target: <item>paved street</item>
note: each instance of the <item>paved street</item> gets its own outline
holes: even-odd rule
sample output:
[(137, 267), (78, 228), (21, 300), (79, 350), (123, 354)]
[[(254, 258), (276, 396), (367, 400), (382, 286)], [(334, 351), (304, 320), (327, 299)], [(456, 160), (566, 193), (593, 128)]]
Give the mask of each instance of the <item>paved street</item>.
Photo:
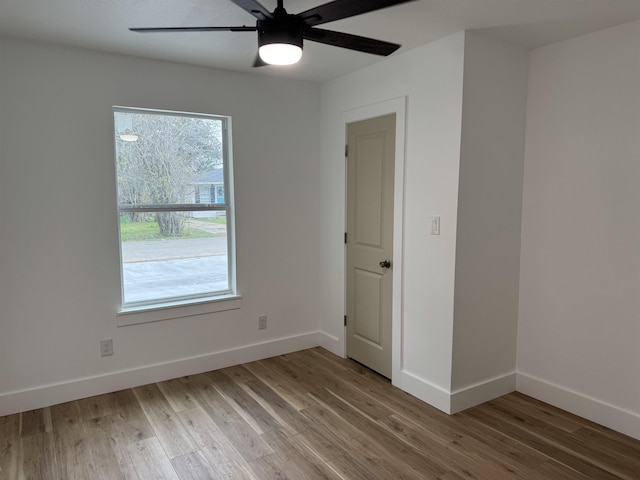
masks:
[(124, 280), (126, 287), (126, 295), (125, 302), (131, 302), (185, 295), (195, 295), (214, 290), (225, 290), (228, 286), (227, 255), (215, 255), (213, 256), (184, 259), (165, 260), (156, 262), (138, 262), (124, 264)]
[(123, 272), (126, 295), (125, 303), (185, 295), (195, 295), (214, 290), (222, 290), (228, 288), (227, 253), (227, 237), (210, 237), (206, 238), (159, 240), (155, 241), (127, 242), (122, 243)]
[(227, 255), (227, 236), (222, 237), (195, 238), (177, 239), (167, 239), (151, 241), (131, 241), (122, 243), (122, 249), (123, 263), (142, 262), (187, 258), (192, 258), (201, 256), (222, 255)]

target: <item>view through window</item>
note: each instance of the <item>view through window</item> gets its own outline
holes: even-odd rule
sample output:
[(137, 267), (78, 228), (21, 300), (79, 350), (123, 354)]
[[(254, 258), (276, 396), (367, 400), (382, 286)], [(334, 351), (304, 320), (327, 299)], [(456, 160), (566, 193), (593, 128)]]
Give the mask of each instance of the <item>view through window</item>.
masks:
[(123, 308), (199, 299), (233, 293), (232, 236), (232, 200), (230, 196), (230, 161), (228, 157), (228, 117), (114, 107), (116, 173), (120, 239)]

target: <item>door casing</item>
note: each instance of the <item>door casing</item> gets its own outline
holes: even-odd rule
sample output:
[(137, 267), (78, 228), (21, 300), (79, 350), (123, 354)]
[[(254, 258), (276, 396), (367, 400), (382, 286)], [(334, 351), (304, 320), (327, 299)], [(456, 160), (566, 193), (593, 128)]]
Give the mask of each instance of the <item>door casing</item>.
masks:
[[(394, 249), (393, 258), (392, 281), (393, 285), (392, 304), (392, 381), (394, 385), (401, 379), (400, 373), (402, 369), (403, 347), (402, 337), (403, 323), (402, 313), (403, 295), (402, 281), (404, 266), (404, 243), (403, 239), (404, 221), (405, 150), (406, 126), (406, 97), (402, 96), (382, 102), (345, 111), (342, 115), (342, 122), (344, 130), (344, 145), (347, 141), (347, 124), (394, 113), (396, 114), (396, 129), (394, 183), (394, 215), (393, 238)], [(347, 271), (346, 247), (344, 251), (343, 268), (345, 289), (343, 311), (346, 316), (346, 279)], [(346, 326), (343, 331), (342, 346), (342, 355), (346, 357)], [(344, 215), (344, 226), (346, 232), (346, 198), (345, 194)], [(347, 182), (345, 165), (344, 187), (346, 192)]]

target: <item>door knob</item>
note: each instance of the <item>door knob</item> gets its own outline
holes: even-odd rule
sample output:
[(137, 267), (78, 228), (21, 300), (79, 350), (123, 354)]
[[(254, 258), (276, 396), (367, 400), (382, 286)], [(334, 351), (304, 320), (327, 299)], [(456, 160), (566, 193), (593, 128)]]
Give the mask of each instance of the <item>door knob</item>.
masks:
[(391, 261), (389, 260), (386, 260), (379, 262), (380, 267), (383, 268), (390, 268), (391, 266)]

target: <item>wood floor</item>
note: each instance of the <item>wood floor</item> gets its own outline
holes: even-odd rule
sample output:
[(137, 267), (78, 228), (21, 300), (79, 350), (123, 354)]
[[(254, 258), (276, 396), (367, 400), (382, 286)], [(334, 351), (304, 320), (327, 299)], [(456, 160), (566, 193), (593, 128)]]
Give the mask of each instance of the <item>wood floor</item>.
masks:
[(442, 480), (557, 479), (640, 479), (640, 442), (520, 394), (514, 393), (450, 417), (391, 386), (387, 380), (351, 361), (342, 359), (318, 348), (266, 360), (108, 394), (0, 418), (0, 478), (4, 480), (24, 479), (296, 479), (438, 479)]

